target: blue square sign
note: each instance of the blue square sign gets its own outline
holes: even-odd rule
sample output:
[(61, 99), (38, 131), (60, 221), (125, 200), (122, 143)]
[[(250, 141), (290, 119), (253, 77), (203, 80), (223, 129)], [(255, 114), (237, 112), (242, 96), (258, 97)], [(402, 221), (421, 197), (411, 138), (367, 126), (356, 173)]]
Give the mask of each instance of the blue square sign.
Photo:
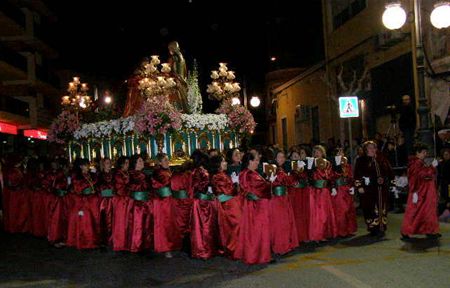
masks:
[(358, 97), (354, 96), (351, 96), (347, 97), (339, 97), (339, 105), (340, 117), (343, 118), (352, 118), (359, 117), (359, 112)]

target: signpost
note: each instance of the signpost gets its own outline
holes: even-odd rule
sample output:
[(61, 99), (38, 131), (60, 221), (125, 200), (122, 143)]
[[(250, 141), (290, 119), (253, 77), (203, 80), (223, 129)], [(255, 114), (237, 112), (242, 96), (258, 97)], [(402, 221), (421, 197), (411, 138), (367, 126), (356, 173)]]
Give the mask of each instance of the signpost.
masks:
[(352, 136), (352, 131), (351, 118), (355, 118), (359, 117), (359, 108), (358, 97), (354, 96), (347, 96), (345, 97), (339, 97), (339, 104), (340, 118), (348, 118), (349, 136), (350, 153), (350, 157), (353, 163), (353, 157)]

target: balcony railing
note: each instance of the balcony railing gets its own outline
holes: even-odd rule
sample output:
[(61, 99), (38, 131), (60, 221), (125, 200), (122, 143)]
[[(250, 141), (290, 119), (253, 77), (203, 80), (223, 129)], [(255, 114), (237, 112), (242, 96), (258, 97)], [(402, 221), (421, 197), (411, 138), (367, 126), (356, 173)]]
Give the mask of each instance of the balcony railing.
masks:
[(26, 117), (29, 117), (29, 105), (27, 102), (21, 101), (12, 97), (8, 96), (0, 95), (0, 111), (8, 112), (14, 114)]
[(27, 59), (20, 54), (0, 44), (0, 60), (5, 62), (25, 72), (27, 71)]
[(25, 28), (26, 24), (26, 18), (24, 14), (21, 10), (21, 9), (16, 6), (5, 0), (1, 0), (3, 1), (0, 1), (0, 12), (4, 14), (8, 17), (15, 21), (17, 24), (24, 28)]

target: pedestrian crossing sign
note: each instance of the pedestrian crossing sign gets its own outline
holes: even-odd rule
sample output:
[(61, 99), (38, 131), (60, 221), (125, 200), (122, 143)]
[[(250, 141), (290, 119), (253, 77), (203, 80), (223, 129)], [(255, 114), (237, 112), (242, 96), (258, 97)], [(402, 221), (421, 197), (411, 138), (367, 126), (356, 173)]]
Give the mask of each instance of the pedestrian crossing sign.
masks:
[(339, 97), (339, 103), (340, 117), (343, 118), (352, 118), (359, 117), (359, 112), (358, 97), (354, 96), (351, 96), (347, 97)]

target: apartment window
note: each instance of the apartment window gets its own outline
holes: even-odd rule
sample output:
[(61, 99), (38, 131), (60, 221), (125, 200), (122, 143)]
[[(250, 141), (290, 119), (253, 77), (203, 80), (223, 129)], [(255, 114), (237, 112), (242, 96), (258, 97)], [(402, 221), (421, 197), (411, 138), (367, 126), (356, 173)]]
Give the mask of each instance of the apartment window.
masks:
[(367, 0), (337, 0), (332, 2), (333, 27), (336, 29), (344, 24), (349, 20), (355, 16), (367, 7)]

